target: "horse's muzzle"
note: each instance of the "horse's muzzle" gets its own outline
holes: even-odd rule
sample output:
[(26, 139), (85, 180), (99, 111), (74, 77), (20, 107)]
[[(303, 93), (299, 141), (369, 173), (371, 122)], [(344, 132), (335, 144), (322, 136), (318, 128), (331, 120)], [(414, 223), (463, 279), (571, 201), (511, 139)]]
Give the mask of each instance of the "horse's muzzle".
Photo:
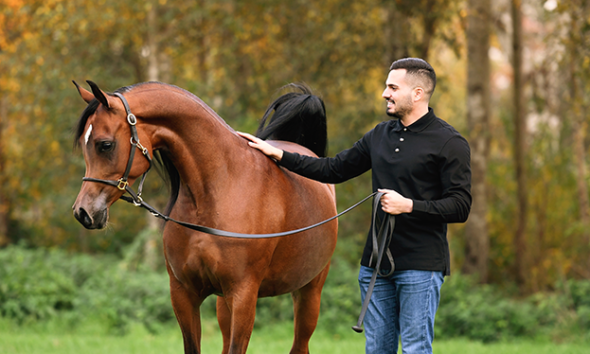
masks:
[(74, 217), (87, 229), (102, 229), (106, 227), (108, 219), (108, 213), (107, 208), (92, 214), (88, 213), (84, 208), (80, 207), (78, 208), (74, 207)]

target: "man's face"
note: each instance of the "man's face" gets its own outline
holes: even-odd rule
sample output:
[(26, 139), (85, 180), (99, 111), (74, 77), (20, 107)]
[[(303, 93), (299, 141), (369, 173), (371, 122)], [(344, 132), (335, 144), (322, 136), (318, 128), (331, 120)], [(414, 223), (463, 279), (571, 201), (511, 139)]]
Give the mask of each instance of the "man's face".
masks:
[(400, 119), (404, 118), (408, 114), (413, 110), (413, 105), (412, 94), (413, 88), (408, 83), (406, 79), (406, 69), (397, 69), (395, 70), (391, 70), (386, 81), (386, 87), (381, 96), (387, 101), (387, 106), (386, 111), (387, 115)]

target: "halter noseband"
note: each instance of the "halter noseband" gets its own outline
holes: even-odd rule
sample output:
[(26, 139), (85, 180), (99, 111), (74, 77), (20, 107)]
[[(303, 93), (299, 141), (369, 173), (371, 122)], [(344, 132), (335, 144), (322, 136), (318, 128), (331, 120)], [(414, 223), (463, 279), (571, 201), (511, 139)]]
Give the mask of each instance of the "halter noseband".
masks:
[[(122, 94), (116, 92), (113, 94), (120, 98), (125, 108), (127, 116), (127, 121), (130, 126), (131, 132), (130, 142), (132, 146), (125, 172), (119, 180), (107, 180), (88, 177), (83, 177), (83, 181), (102, 183), (116, 187), (120, 190), (128, 192), (131, 196), (131, 198), (123, 196), (121, 198), (132, 203), (137, 206), (140, 206), (142, 202), (141, 194), (142, 194), (143, 187), (147, 174), (151, 168), (152, 164), (152, 159), (147, 148), (146, 148), (140, 144), (136, 127), (137, 119), (130, 109), (127, 101)], [(149, 166), (148, 168), (141, 178), (137, 193), (134, 192), (129, 185), (128, 180), (134, 159), (135, 153), (135, 148), (140, 149), (149, 162)]]

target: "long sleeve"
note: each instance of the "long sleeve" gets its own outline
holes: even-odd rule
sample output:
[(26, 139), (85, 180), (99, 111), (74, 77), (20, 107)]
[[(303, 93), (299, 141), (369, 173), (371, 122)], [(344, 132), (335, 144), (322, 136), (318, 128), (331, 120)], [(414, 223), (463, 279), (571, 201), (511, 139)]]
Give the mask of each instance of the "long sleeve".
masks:
[(360, 175), (371, 168), (371, 160), (369, 155), (363, 152), (358, 141), (352, 148), (342, 151), (334, 157), (319, 158), (302, 155), (285, 151), (279, 164), (289, 170), (306, 177), (312, 179), (325, 183), (340, 183)]
[(448, 223), (465, 222), (469, 214), (472, 200), (470, 191), (471, 185), (470, 152), (468, 143), (461, 137), (454, 137), (447, 142), (441, 151), (439, 158), (439, 167), (442, 190), (442, 198), (435, 200), (414, 200), (414, 210), (411, 214), (428, 221), (438, 221)]

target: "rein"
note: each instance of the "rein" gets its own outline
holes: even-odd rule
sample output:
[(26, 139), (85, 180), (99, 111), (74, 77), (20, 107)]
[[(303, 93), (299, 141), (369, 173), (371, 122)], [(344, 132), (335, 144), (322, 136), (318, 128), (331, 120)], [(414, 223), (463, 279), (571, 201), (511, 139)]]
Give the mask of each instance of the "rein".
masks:
[[(122, 100), (126, 111), (127, 119), (131, 129), (131, 137), (130, 142), (132, 146), (129, 157), (126, 169), (122, 177), (118, 180), (107, 180), (88, 177), (84, 177), (82, 181), (101, 183), (116, 187), (120, 190), (129, 193), (130, 197), (125, 196), (121, 196), (121, 199), (147, 210), (153, 215), (166, 221), (170, 221), (187, 228), (213, 235), (237, 238), (250, 238), (250, 239), (279, 237), (290, 235), (301, 232), (320, 226), (341, 216), (355, 208), (372, 197), (377, 196), (374, 200), (379, 201), (382, 193), (374, 192), (359, 202), (340, 213), (330, 218), (310, 226), (290, 231), (277, 233), (261, 234), (247, 234), (225, 231), (181, 221), (172, 218), (160, 212), (145, 202), (141, 196), (146, 177), (152, 165), (152, 159), (147, 149), (140, 144), (136, 126), (137, 122), (137, 118), (131, 111), (128, 102), (122, 94), (118, 93), (113, 93)], [(128, 182), (130, 172), (135, 156), (135, 148), (139, 149), (149, 162), (149, 168), (143, 175), (140, 181), (137, 194), (131, 187)]]

